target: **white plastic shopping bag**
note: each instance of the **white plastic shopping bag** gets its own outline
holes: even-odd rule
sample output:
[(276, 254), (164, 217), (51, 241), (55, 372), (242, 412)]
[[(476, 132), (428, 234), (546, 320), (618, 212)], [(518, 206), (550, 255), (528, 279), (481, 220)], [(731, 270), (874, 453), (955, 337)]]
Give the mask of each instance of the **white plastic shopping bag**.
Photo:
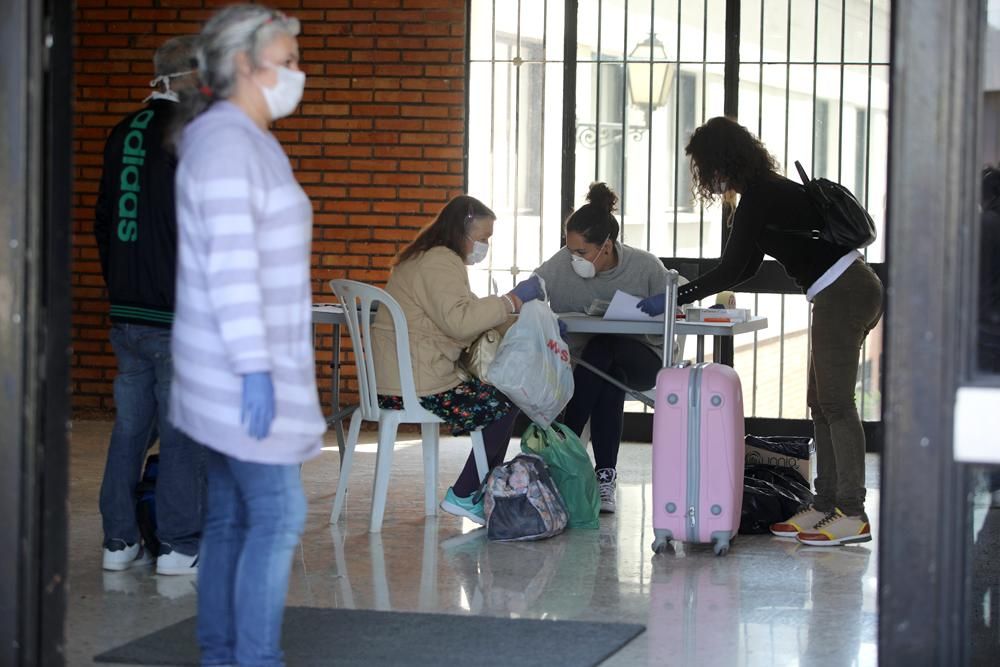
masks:
[(571, 399), (574, 389), (573, 373), (570, 363), (570, 354), (566, 343), (561, 339), (557, 317), (544, 301), (536, 300), (524, 304), (517, 322), (507, 331), (494, 359), (487, 372), (487, 381), (499, 389), (534, 422), (546, 429)]

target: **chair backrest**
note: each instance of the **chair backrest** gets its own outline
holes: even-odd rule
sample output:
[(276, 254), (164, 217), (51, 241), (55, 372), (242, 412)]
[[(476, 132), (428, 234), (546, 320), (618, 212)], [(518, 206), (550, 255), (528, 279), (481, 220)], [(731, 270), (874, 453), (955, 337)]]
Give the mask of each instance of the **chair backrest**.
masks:
[(354, 353), (360, 392), (360, 409), (365, 420), (374, 421), (379, 419), (378, 393), (371, 339), (372, 321), (376, 308), (384, 308), (390, 315), (395, 333), (395, 343), (398, 361), (404, 411), (423, 411), (416, 394), (410, 350), (407, 323), (401, 307), (396, 300), (383, 289), (361, 282), (343, 279), (330, 280), (330, 287), (343, 306)]

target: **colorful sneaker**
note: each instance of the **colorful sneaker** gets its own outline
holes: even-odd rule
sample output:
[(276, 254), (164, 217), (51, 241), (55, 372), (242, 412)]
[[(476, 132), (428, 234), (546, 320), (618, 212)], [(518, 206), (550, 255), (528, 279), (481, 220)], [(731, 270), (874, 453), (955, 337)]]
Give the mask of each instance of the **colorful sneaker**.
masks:
[(810, 505), (801, 509), (794, 515), (783, 522), (775, 523), (770, 526), (770, 532), (774, 535), (780, 537), (795, 537), (801, 532), (805, 530), (811, 530), (815, 525), (826, 517), (829, 513), (816, 510), (812, 505)]
[(444, 499), (440, 504), (441, 509), (450, 514), (457, 516), (466, 518), (481, 526), (486, 524), (484, 510), (484, 504), (481, 498), (478, 503), (472, 501), (472, 496), (465, 498), (460, 498), (454, 493), (453, 488), (449, 487)]
[(835, 510), (809, 530), (801, 532), (796, 536), (799, 542), (812, 546), (834, 546), (866, 542), (871, 540), (870, 525), (866, 516), (848, 516), (836, 508)]
[(163, 549), (157, 559), (156, 573), (160, 575), (186, 575), (197, 574), (198, 570), (198, 554), (188, 555), (173, 550)]
[(614, 513), (616, 509), (616, 484), (617, 476), (616, 469), (612, 468), (604, 468), (596, 470), (596, 473), (599, 485), (600, 499), (600, 512), (605, 513)]
[(152, 556), (143, 547), (140, 543), (129, 545), (122, 539), (111, 539), (103, 550), (103, 569), (109, 571), (121, 571), (136, 567), (150, 565), (153, 561)]

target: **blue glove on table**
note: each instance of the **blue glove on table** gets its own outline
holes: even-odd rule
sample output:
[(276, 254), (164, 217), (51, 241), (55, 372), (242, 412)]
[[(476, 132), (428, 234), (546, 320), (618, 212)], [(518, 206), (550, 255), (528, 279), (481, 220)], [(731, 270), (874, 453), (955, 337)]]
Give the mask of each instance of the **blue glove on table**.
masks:
[(543, 298), (543, 294), (540, 281), (537, 275), (532, 275), (531, 277), (519, 283), (510, 291), (524, 303)]
[(666, 294), (662, 293), (660, 294), (651, 296), (639, 301), (636, 307), (646, 314), (654, 317), (663, 314), (665, 310)]
[(275, 415), (275, 401), (273, 385), (270, 372), (255, 372), (243, 376), (243, 384), (241, 408), (241, 423), (247, 427), (247, 433), (252, 437), (259, 440), (264, 439), (269, 433), (271, 425)]

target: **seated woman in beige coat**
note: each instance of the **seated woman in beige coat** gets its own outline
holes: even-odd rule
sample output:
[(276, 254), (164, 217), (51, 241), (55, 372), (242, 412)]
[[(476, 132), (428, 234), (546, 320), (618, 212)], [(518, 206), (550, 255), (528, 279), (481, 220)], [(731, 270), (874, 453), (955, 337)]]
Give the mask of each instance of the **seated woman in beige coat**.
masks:
[[(537, 276), (520, 282), (509, 294), (479, 298), (471, 291), (466, 267), (485, 259), (496, 215), (476, 198), (464, 195), (453, 198), (399, 255), (385, 289), (401, 306), (407, 322), (416, 391), (422, 406), (451, 426), (454, 435), (463, 435), (482, 427), (487, 460), (490, 467), (503, 463), (517, 411), (508, 398), (493, 386), (474, 379), (463, 382), (456, 364), (461, 352), (482, 333), (505, 323), (511, 315), (520, 311), (522, 303), (543, 297)], [(373, 325), (374, 364), (382, 409), (402, 409), (402, 401), (393, 326), (389, 314), (380, 309)], [(484, 525), (483, 503), (472, 502), (480, 482), (471, 453), (463, 470), (441, 504), (442, 510)]]

